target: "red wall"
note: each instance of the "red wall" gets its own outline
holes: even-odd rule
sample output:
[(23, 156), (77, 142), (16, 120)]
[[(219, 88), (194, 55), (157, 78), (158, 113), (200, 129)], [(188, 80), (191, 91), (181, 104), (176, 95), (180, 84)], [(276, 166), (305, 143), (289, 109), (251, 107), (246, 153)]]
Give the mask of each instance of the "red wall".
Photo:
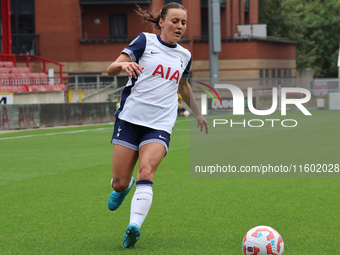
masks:
[[(140, 32), (151, 29), (151, 24), (142, 23), (142, 18), (134, 12), (135, 6), (131, 4), (127, 4), (123, 5), (83, 5), (82, 8), (83, 18), (84, 34), (86, 33), (88, 37), (95, 36), (109, 36), (109, 14), (127, 14), (127, 27), (129, 35), (138, 35)], [(96, 25), (93, 20), (97, 18), (101, 20), (100, 24)], [(147, 6), (141, 5), (142, 8), (147, 8)]]
[[(226, 42), (222, 43), (222, 50), (219, 54), (219, 59), (226, 59), (230, 60), (241, 59), (273, 59), (292, 60), (296, 60), (296, 49), (294, 44), (290, 44), (274, 43), (257, 41), (247, 42)], [(208, 43), (195, 43), (193, 51), (195, 55), (195, 60), (209, 60), (209, 48)]]
[[(80, 5), (78, 0), (59, 1), (51, 0), (35, 0), (36, 26), (36, 32), (40, 37), (40, 50), (41, 56), (57, 61), (62, 62), (102, 61), (111, 61), (109, 52), (120, 52), (123, 46), (119, 43), (101, 44), (82, 44), (79, 42), (82, 37), (82, 15), (83, 21), (84, 32), (88, 37), (95, 36), (109, 36), (109, 13), (127, 13), (128, 27), (128, 34), (132, 36), (137, 35), (141, 32), (146, 31), (150, 31), (152, 25), (141, 22), (141, 17), (134, 12), (134, 5), (129, 4), (123, 5)], [(99, 25), (94, 24), (94, 18), (99, 18), (101, 22)], [(146, 6), (140, 5), (144, 8)]]
[(259, 42), (257, 46), (257, 58), (260, 59), (274, 59), (291, 60), (295, 60), (296, 58), (296, 45), (294, 44), (285, 44), (277, 43), (263, 42)]
[(188, 24), (186, 32), (184, 37), (187, 38), (191, 38), (194, 36), (200, 36), (201, 34), (201, 13), (200, 0), (183, 0), (182, 3), (184, 7), (188, 10), (187, 16), (188, 20)]
[[(135, 6), (133, 4), (105, 5), (80, 5), (78, 0), (57, 1), (55, 0), (35, 0), (36, 28), (36, 32), (40, 37), (40, 50), (41, 56), (60, 62), (111, 61), (115, 60), (122, 50), (128, 43), (94, 43), (84, 44), (79, 42), (83, 35), (82, 28), (87, 37), (96, 36), (105, 36), (109, 37), (109, 17), (110, 13), (127, 13), (128, 25), (128, 35), (135, 36), (142, 32), (154, 32), (160, 34), (159, 30), (153, 29), (153, 24), (141, 22), (141, 18), (134, 11)], [(284, 44), (268, 42), (228, 42), (222, 44), (222, 51), (219, 55), (219, 59), (295, 59), (295, 45), (291, 44)], [(193, 43), (193, 37), (201, 35), (201, 13), (200, 0), (183, 0), (183, 4), (188, 10), (188, 28), (183, 38), (189, 38), (191, 41), (187, 43), (181, 43), (181, 45), (189, 49), (192, 53), (194, 60), (209, 60), (209, 48), (207, 43)], [(226, 0), (226, 8), (221, 8), (221, 20), (222, 35), (230, 35), (236, 33), (236, 25), (244, 22), (244, 4), (243, 0)], [(250, 23), (258, 23), (258, 0), (251, 0), (249, 17)], [(159, 12), (164, 2), (163, 0), (153, 0), (151, 5), (141, 5), (142, 8), (146, 8)], [(101, 21), (99, 25), (93, 23), (97, 17)]]
[(81, 14), (79, 0), (58, 1), (52, 0), (35, 0), (36, 33), (40, 35), (39, 43), (41, 56), (47, 58), (57, 61), (74, 61), (80, 58), (79, 41), (81, 37)]
[(249, 23), (252, 24), (257, 24), (258, 22), (258, 15), (259, 17), (258, 10), (258, 0), (249, 0), (249, 6), (250, 4), (249, 9), (250, 9), (249, 16)]

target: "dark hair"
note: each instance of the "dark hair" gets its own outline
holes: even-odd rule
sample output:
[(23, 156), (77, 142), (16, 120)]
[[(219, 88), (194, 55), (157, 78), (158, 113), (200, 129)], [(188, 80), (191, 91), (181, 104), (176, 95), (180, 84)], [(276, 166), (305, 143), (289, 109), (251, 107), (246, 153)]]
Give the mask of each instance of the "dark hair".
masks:
[(147, 10), (143, 10), (140, 6), (136, 5), (137, 9), (135, 12), (142, 17), (143, 22), (150, 22), (155, 23), (155, 28), (157, 29), (161, 29), (159, 25), (159, 21), (161, 17), (164, 20), (167, 14), (169, 9), (181, 9), (187, 12), (187, 10), (180, 4), (175, 2), (171, 2), (167, 4), (161, 9), (161, 10), (159, 14), (156, 14)]

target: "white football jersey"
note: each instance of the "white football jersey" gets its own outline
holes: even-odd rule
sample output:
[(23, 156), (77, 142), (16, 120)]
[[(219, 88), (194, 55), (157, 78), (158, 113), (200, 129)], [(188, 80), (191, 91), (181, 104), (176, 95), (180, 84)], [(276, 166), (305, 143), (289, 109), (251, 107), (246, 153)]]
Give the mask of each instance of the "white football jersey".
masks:
[(172, 45), (166, 43), (162, 41), (159, 35), (148, 33), (142, 33), (121, 52), (128, 54), (133, 62), (137, 62), (144, 69), (141, 75), (137, 79), (133, 78), (129, 79), (122, 93), (121, 104), (115, 115), (121, 119), (131, 123), (159, 130), (163, 130), (171, 134), (173, 128), (177, 117), (178, 99), (177, 93), (179, 82), (182, 77), (189, 78), (189, 71), (191, 63), (191, 54), (189, 51), (178, 44)]

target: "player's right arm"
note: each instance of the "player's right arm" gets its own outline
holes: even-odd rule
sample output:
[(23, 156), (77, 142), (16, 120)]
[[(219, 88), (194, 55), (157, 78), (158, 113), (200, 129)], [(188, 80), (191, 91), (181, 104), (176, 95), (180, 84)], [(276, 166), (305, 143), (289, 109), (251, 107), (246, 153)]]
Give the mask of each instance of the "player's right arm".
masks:
[(142, 71), (144, 68), (139, 65), (135, 62), (132, 62), (130, 56), (124, 53), (122, 53), (116, 60), (116, 61), (111, 64), (108, 68), (107, 71), (109, 75), (115, 76), (119, 75), (122, 71), (125, 71), (130, 78), (134, 78), (140, 75)]

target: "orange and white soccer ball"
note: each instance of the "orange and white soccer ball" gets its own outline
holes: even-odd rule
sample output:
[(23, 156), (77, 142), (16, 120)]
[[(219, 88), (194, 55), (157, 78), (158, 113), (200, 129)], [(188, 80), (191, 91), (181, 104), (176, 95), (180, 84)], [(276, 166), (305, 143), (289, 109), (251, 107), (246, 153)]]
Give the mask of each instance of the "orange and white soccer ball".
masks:
[(248, 231), (243, 240), (242, 245), (243, 254), (246, 255), (282, 255), (284, 251), (284, 243), (280, 234), (274, 229), (268, 226), (257, 226)]

